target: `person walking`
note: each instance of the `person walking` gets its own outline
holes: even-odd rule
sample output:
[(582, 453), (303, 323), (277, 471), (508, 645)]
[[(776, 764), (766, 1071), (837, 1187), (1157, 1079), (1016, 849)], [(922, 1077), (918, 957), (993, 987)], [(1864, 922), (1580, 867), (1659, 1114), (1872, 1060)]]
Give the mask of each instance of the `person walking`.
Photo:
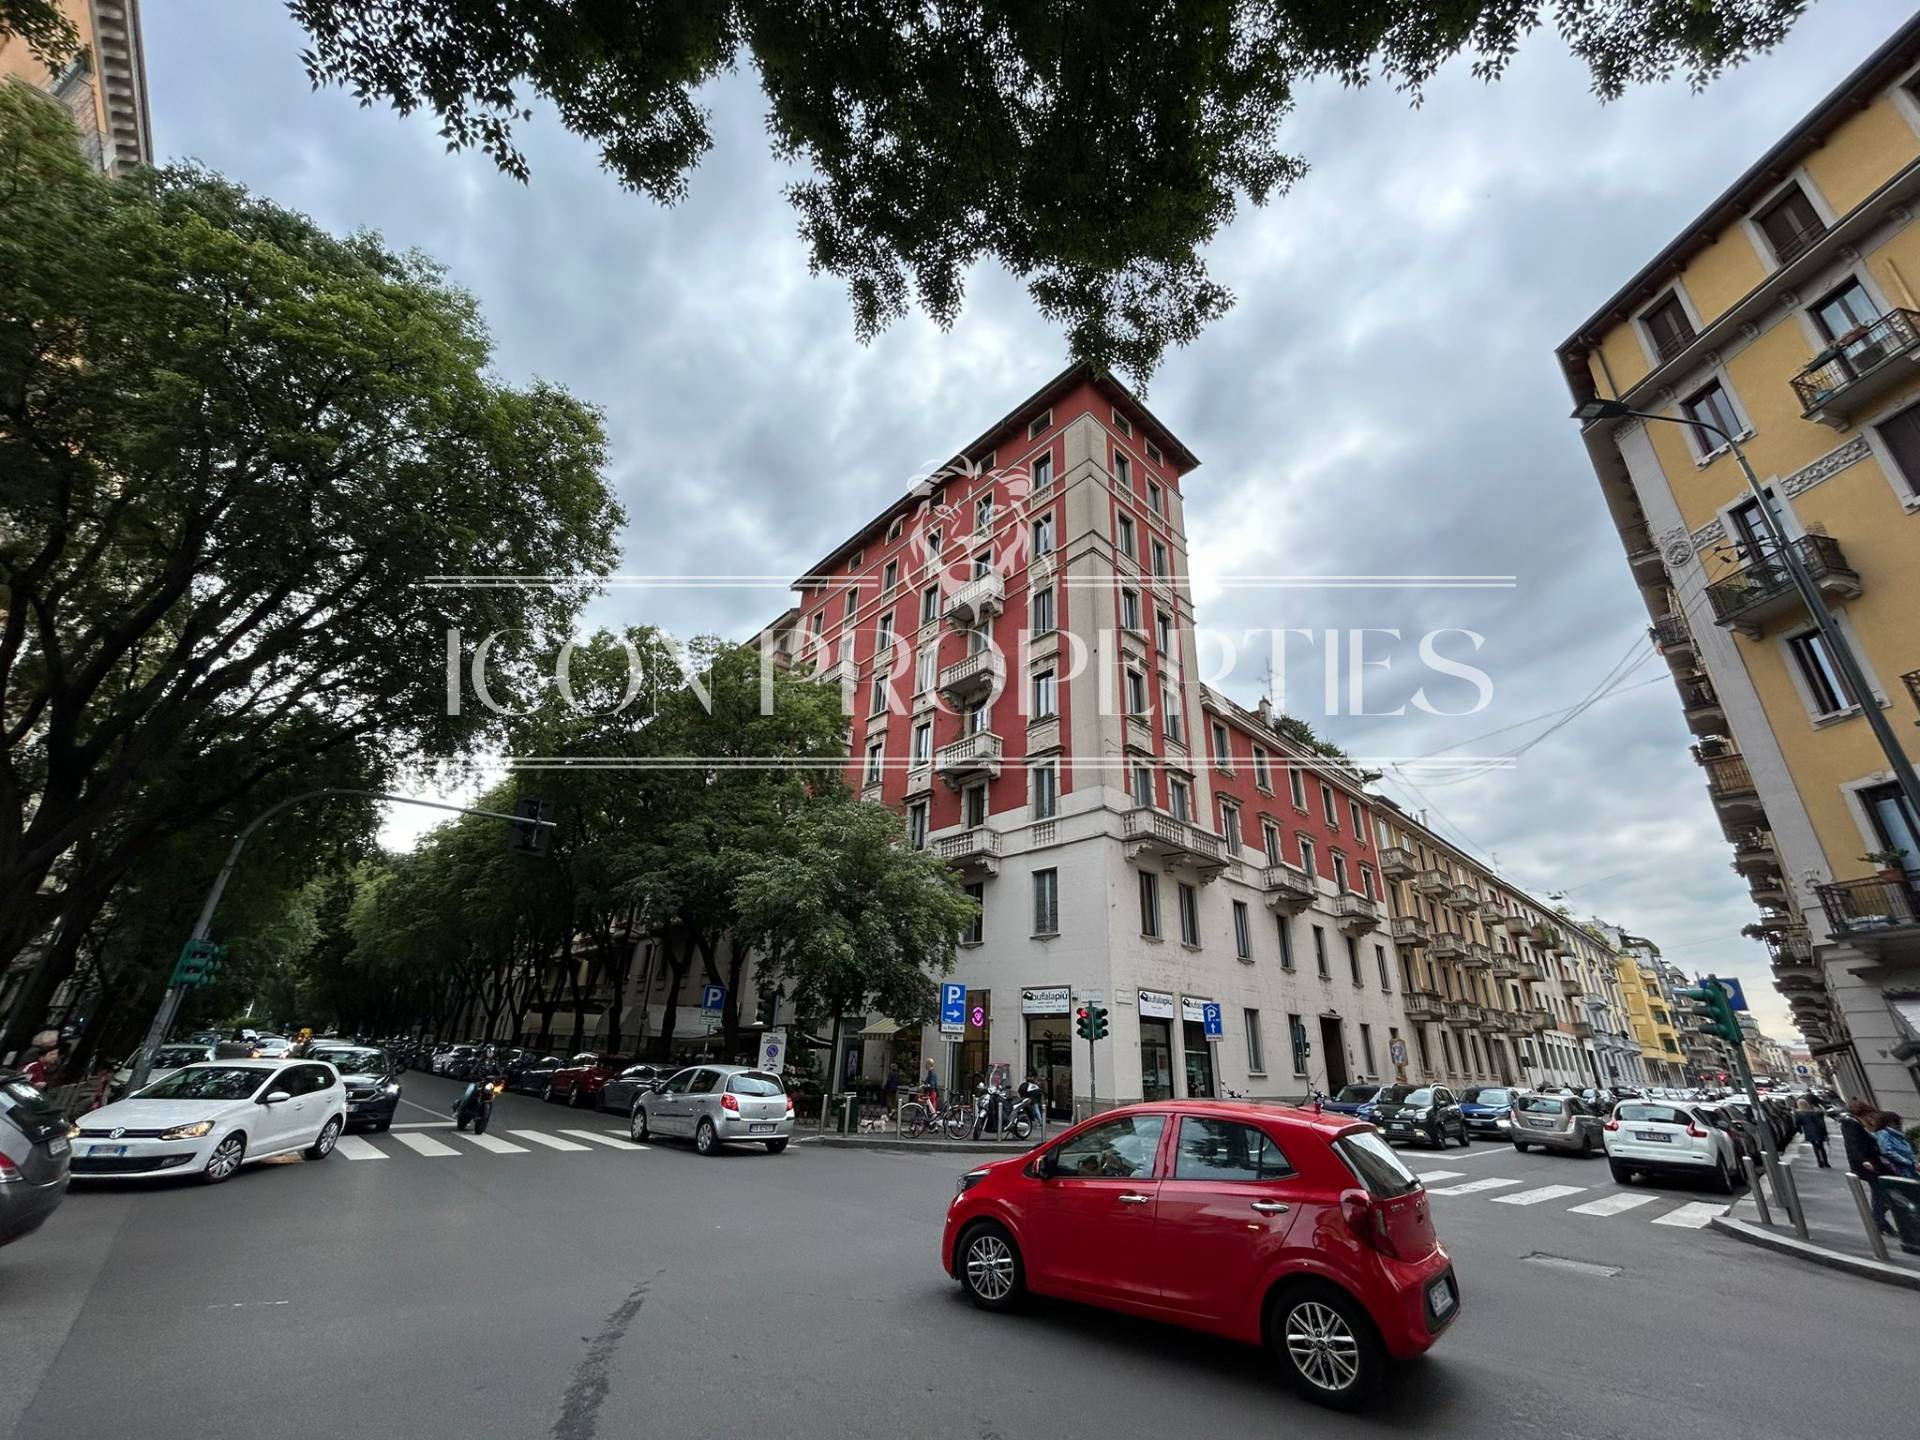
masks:
[(921, 1081), (921, 1088), (930, 1112), (937, 1112), (939, 1107), (939, 1082), (937, 1073), (933, 1060), (927, 1059), (925, 1073)]
[(1829, 1134), (1824, 1115), (1808, 1096), (1803, 1095), (1796, 1106), (1795, 1119), (1798, 1130), (1816, 1156), (1818, 1168), (1831, 1168), (1827, 1152)]
[(1850, 1103), (1841, 1121), (1842, 1140), (1849, 1169), (1868, 1186), (1874, 1224), (1883, 1234), (1894, 1234), (1887, 1216), (1889, 1202), (1880, 1184), (1881, 1178), (1894, 1172), (1875, 1135), (1879, 1117), (1878, 1108), (1863, 1100), (1856, 1099)]
[(1903, 1131), (1901, 1116), (1892, 1112), (1882, 1112), (1878, 1117), (1875, 1138), (1881, 1152), (1894, 1174), (1904, 1179), (1917, 1179), (1915, 1149)]

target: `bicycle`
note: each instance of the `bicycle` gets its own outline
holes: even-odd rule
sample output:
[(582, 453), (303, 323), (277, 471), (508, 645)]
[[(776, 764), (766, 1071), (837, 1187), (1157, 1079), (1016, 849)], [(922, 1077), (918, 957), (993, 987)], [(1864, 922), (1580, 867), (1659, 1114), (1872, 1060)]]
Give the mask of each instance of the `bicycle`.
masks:
[[(900, 1131), (905, 1138), (916, 1138), (930, 1131), (951, 1130), (950, 1115), (953, 1107), (932, 1105), (923, 1098), (910, 1100), (902, 1104), (898, 1113)], [(965, 1123), (970, 1129), (971, 1119), (970, 1112)]]

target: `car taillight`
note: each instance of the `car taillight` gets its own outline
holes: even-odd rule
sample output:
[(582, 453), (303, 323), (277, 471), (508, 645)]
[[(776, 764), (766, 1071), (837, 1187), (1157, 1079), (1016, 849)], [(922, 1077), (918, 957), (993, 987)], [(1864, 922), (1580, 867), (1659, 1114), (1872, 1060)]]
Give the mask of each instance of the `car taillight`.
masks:
[(1386, 1217), (1368, 1192), (1351, 1188), (1341, 1195), (1341, 1212), (1349, 1230), (1358, 1240), (1390, 1258), (1400, 1258), (1386, 1224)]
[(721, 1099), (722, 1109), (737, 1113), (740, 1109), (737, 1097), (731, 1093), (723, 1093)]
[(10, 1183), (20, 1181), (23, 1177), (20, 1170), (6, 1153), (0, 1152), (0, 1184)]
[(1604, 1125), (1605, 1130), (1612, 1132), (1617, 1131), (1621, 1128), (1618, 1120), (1613, 1118), (1609, 1118)]
[(795, 1112), (794, 1101), (790, 1095), (786, 1099), (785, 1115), (788, 1120), (794, 1118)]
[(1686, 1134), (1691, 1138), (1695, 1139), (1706, 1138), (1708, 1132), (1704, 1129), (1700, 1128), (1696, 1123), (1689, 1123), (1686, 1130)]

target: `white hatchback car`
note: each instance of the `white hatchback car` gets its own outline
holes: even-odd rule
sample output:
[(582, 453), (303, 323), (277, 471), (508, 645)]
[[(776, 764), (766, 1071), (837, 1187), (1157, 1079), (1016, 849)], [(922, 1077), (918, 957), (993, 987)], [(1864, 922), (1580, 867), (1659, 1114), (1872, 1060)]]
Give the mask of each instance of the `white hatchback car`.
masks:
[(74, 1180), (194, 1175), (212, 1184), (229, 1178), (245, 1163), (297, 1150), (319, 1160), (331, 1153), (344, 1125), (348, 1101), (342, 1078), (332, 1065), (317, 1061), (230, 1060), (188, 1065), (131, 1096), (80, 1117), (70, 1172)]
[(1740, 1168), (1733, 1138), (1690, 1103), (1640, 1099), (1618, 1103), (1603, 1129), (1603, 1139), (1613, 1180), (1626, 1184), (1636, 1172), (1652, 1178), (1681, 1175), (1711, 1179), (1720, 1193), (1732, 1193)]

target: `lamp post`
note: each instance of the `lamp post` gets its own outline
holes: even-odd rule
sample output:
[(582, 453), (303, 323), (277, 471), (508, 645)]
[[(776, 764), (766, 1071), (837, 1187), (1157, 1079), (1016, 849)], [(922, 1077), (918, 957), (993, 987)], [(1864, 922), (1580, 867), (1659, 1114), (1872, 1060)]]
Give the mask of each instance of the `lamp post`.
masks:
[(1826, 605), (1825, 599), (1790, 542), (1768, 496), (1735, 437), (1716, 425), (1690, 417), (1674, 416), (1633, 409), (1622, 401), (1595, 399), (1579, 405), (1571, 417), (1584, 422), (1632, 417), (1687, 426), (1713, 436), (1727, 446), (1740, 468), (1778, 560), (1783, 565), (1854, 700), (1866, 718), (1896, 780), (1910, 816), (1920, 824), (1920, 779), (1874, 696), (1850, 643)]

